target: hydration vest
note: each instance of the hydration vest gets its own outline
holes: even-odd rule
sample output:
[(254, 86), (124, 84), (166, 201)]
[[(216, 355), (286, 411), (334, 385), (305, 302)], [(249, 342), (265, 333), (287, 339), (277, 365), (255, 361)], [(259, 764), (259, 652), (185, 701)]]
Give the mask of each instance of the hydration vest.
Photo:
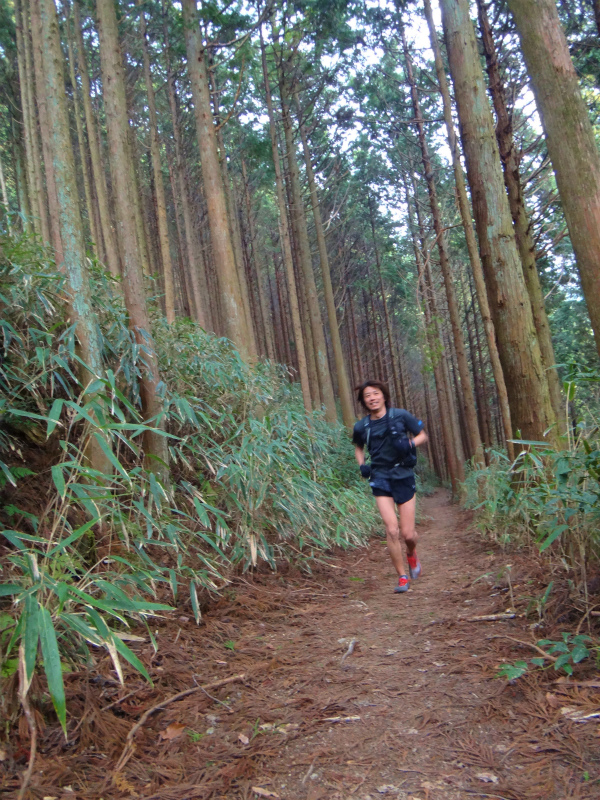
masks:
[[(398, 414), (398, 409), (392, 408), (387, 409), (387, 416), (388, 432), (391, 437), (395, 449), (399, 451), (399, 444), (401, 439), (406, 438), (406, 427), (402, 419)], [(408, 455), (403, 455), (400, 461), (396, 465), (404, 468), (411, 469), (417, 464), (417, 453), (415, 445), (411, 442), (411, 448)], [(362, 430), (365, 440), (365, 445), (368, 449), (370, 438), (370, 418), (368, 414), (361, 420), (362, 424)]]

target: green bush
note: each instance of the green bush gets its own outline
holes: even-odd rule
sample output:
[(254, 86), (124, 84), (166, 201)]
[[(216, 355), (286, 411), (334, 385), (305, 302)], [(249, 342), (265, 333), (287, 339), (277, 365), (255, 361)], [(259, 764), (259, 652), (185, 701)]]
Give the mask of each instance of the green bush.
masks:
[[(356, 470), (346, 430), (326, 424), (321, 413), (305, 415), (298, 387), (290, 383), (283, 368), (271, 363), (245, 364), (229, 341), (210, 335), (186, 319), (168, 325), (155, 306), (152, 312), (153, 331), (161, 369), (163, 406), (161, 433), (169, 438), (170, 484), (164, 485), (142, 466), (139, 441), (147, 428), (140, 415), (139, 380), (145, 368), (144, 356), (130, 333), (118, 283), (96, 268), (93, 272), (95, 308), (103, 342), (104, 373), (84, 390), (78, 379), (79, 360), (74, 331), (66, 316), (63, 277), (33, 239), (0, 240), (0, 328), (4, 339), (0, 372), (0, 485), (6, 549), (0, 588), (0, 665), (6, 677), (21, 663), (21, 689), (26, 692), (40, 654), (58, 717), (65, 726), (62, 668), (95, 661), (90, 645), (106, 647), (122, 680), (121, 657), (144, 674), (144, 668), (122, 639), (128, 626), (169, 610), (184, 589), (198, 621), (202, 610), (198, 591), (220, 591), (234, 569), (246, 569), (263, 561), (275, 569), (278, 558), (310, 567), (310, 561), (334, 546), (347, 547), (364, 543), (375, 524), (374, 508)], [(19, 480), (32, 480), (27, 457), (28, 448), (43, 448), (49, 468), (37, 476), (41, 515), (19, 509)], [(110, 474), (97, 473), (85, 459), (85, 448), (93, 436), (113, 467)]]

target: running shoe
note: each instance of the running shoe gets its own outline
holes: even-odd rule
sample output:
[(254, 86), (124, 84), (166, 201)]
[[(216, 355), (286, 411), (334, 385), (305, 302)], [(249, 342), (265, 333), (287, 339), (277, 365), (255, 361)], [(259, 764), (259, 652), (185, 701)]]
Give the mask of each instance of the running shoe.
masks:
[(407, 556), (407, 562), (408, 560), (410, 579), (416, 580), (420, 576), (421, 572), (421, 565), (419, 560), (415, 552), (412, 556)]
[(409, 580), (406, 575), (401, 575), (399, 578), (398, 585), (394, 589), (394, 593), (404, 593), (408, 591), (410, 586)]

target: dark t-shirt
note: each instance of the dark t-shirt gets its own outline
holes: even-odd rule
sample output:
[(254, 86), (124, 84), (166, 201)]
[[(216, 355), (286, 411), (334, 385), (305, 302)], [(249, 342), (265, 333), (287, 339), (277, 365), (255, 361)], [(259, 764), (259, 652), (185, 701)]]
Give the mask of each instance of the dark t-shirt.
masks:
[[(369, 427), (370, 431), (368, 449), (370, 456), (373, 477), (379, 476), (395, 479), (399, 479), (414, 476), (413, 469), (399, 466), (399, 456), (393, 444), (389, 429), (387, 411), (381, 419), (369, 419)], [(394, 417), (395, 428), (400, 432), (402, 428), (415, 435), (423, 430), (424, 424), (407, 411), (403, 409), (396, 409)], [(363, 420), (354, 425), (353, 443), (360, 447), (364, 447), (366, 443), (366, 436)]]

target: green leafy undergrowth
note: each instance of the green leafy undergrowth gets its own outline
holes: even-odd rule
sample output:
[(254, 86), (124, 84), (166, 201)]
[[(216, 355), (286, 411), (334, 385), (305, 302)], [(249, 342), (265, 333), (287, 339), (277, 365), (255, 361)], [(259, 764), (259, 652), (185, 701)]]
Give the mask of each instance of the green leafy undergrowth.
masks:
[[(147, 368), (147, 353), (132, 338), (118, 283), (93, 266), (95, 310), (103, 345), (104, 371), (84, 387), (79, 376), (87, 373), (78, 355), (75, 332), (67, 317), (64, 278), (33, 239), (0, 241), (0, 503), (4, 530), (0, 530), (0, 666), (6, 677), (21, 663), (21, 688), (27, 689), (36, 665), (43, 667), (59, 720), (66, 725), (62, 669), (83, 664), (93, 668), (99, 647), (108, 650), (120, 680), (125, 678), (123, 661), (145, 675), (144, 667), (125, 643), (128, 628), (185, 601), (200, 621), (204, 592), (221, 592), (233, 570), (292, 560), (306, 568), (330, 548), (362, 545), (376, 525), (372, 502), (356, 470), (346, 430), (326, 424), (321, 413), (305, 414), (298, 389), (281, 366), (266, 362), (246, 365), (229, 341), (211, 335), (187, 319), (168, 325), (154, 303), (152, 313), (153, 334), (160, 363), (162, 410), (157, 420), (141, 419), (140, 380)], [(162, 481), (143, 465), (143, 438), (150, 428), (168, 439), (169, 481)], [(92, 445), (105, 454), (107, 471), (93, 470), (85, 454)]]
[(574, 634), (563, 632), (560, 640), (555, 640), (544, 639), (537, 642), (536, 650), (541, 654), (528, 660), (520, 660), (512, 664), (502, 664), (498, 672), (498, 676), (513, 680), (517, 679), (533, 668), (544, 669), (551, 668), (572, 676), (574, 666), (591, 657), (595, 657), (596, 662), (600, 667), (600, 644), (588, 635)]
[[(477, 523), (483, 532), (503, 545), (535, 542), (539, 549), (562, 563), (567, 570), (584, 580), (587, 566), (598, 562), (600, 550), (600, 438), (597, 425), (589, 419), (580, 423), (576, 430), (562, 439), (562, 449), (555, 449), (545, 442), (514, 441), (522, 449), (512, 464), (503, 452), (491, 451), (488, 467), (470, 469), (464, 485), (466, 506), (476, 511)], [(566, 387), (572, 396), (575, 387), (572, 383)]]

